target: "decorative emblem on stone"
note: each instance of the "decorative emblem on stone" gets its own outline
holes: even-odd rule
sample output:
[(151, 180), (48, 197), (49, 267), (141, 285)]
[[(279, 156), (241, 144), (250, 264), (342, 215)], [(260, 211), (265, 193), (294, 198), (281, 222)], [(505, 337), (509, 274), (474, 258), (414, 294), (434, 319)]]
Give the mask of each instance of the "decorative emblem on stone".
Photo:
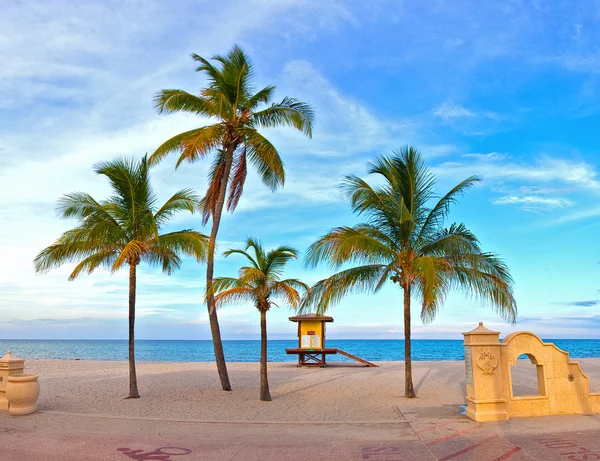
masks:
[(489, 375), (493, 374), (498, 365), (498, 360), (496, 356), (490, 352), (482, 352), (479, 356), (477, 360), (477, 365), (480, 369), (484, 375)]
[(568, 376), (568, 380), (571, 382), (572, 382), (576, 379), (575, 378), (573, 374), (569, 374)]

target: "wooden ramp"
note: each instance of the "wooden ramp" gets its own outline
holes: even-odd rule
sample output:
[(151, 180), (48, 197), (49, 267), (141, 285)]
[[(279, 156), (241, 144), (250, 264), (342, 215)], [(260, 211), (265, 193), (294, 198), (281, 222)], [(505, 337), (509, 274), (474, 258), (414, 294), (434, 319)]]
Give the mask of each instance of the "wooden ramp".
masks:
[(351, 354), (346, 352), (339, 349), (336, 349), (338, 353), (356, 361), (365, 365), (369, 367), (379, 367), (373, 363), (369, 362)]

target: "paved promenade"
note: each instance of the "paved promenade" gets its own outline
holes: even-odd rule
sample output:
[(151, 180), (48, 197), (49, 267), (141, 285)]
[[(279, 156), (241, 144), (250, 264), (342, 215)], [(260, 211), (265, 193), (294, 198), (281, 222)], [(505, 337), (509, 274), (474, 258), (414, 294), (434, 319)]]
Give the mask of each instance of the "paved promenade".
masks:
[(369, 422), (285, 424), (280, 422), (252, 424), (245, 422), (210, 423), (165, 421), (84, 416), (42, 412), (20, 418), (0, 414), (0, 461), (43, 461), (47, 460), (76, 461), (90, 460), (233, 461), (325, 460), (329, 461), (370, 460), (374, 461), (437, 460), (517, 461), (528, 460), (600, 460), (600, 416), (560, 416), (526, 419), (514, 419), (509, 422), (478, 424), (459, 416), (451, 418), (419, 417), (415, 414), (400, 415), (396, 421)]

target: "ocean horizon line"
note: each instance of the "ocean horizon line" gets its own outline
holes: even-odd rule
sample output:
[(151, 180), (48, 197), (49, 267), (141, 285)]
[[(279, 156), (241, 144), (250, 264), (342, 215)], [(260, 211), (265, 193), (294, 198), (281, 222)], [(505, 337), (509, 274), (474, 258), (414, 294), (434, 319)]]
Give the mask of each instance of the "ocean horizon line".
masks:
[[(16, 356), (26, 359), (68, 359), (118, 361), (128, 360), (128, 340), (111, 339), (107, 340), (44, 339), (30, 340), (8, 340), (0, 339), (0, 356), (9, 349)], [(156, 362), (214, 362), (214, 348), (211, 340), (141, 340), (136, 340), (136, 357), (137, 361)], [(404, 339), (354, 339), (348, 340), (327, 338), (326, 347), (339, 349), (368, 361), (404, 361)], [(412, 360), (417, 361), (464, 360), (463, 339), (413, 339), (412, 344)], [(225, 359), (231, 362), (258, 362), (260, 357), (260, 340), (240, 340), (223, 340)], [(569, 353), (571, 358), (600, 358), (600, 339), (550, 339), (545, 342), (552, 342), (559, 348)], [(268, 341), (268, 360), (272, 362), (293, 362), (298, 360), (296, 355), (286, 353), (286, 348), (298, 348), (298, 339), (273, 339)], [(336, 354), (327, 358), (328, 362), (351, 361), (349, 358)]]

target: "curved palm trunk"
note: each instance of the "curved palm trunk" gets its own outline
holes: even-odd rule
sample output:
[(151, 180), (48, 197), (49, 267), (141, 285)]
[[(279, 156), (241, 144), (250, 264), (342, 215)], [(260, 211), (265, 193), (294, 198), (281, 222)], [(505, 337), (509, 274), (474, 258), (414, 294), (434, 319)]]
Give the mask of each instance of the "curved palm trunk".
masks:
[(403, 288), (404, 294), (404, 327), (405, 349), (405, 398), (415, 398), (415, 393), (412, 380), (412, 371), (411, 348), (411, 317), (410, 306), (411, 300), (410, 289), (410, 285), (408, 285)]
[(140, 396), (138, 391), (135, 361), (134, 344), (135, 311), (136, 293), (136, 264), (130, 264), (129, 279), (129, 398), (139, 398)]
[(207, 304), (210, 326), (217, 368), (223, 391), (230, 391), (231, 387), (228, 375), (221, 337), (214, 296), (211, 289), (213, 284), (214, 270), (214, 261), (216, 241), (218, 231), (225, 200), (227, 185), (232, 164), (234, 147), (229, 147), (226, 151), (226, 162), (222, 181), (219, 193), (215, 211), (212, 217), (212, 226), (208, 251), (207, 265), (206, 286), (209, 293)]
[(261, 310), (260, 315), (261, 337), (261, 345), (260, 368), (260, 401), (271, 401), (271, 398), (269, 388), (267, 372), (267, 338), (266, 315), (266, 311)]

